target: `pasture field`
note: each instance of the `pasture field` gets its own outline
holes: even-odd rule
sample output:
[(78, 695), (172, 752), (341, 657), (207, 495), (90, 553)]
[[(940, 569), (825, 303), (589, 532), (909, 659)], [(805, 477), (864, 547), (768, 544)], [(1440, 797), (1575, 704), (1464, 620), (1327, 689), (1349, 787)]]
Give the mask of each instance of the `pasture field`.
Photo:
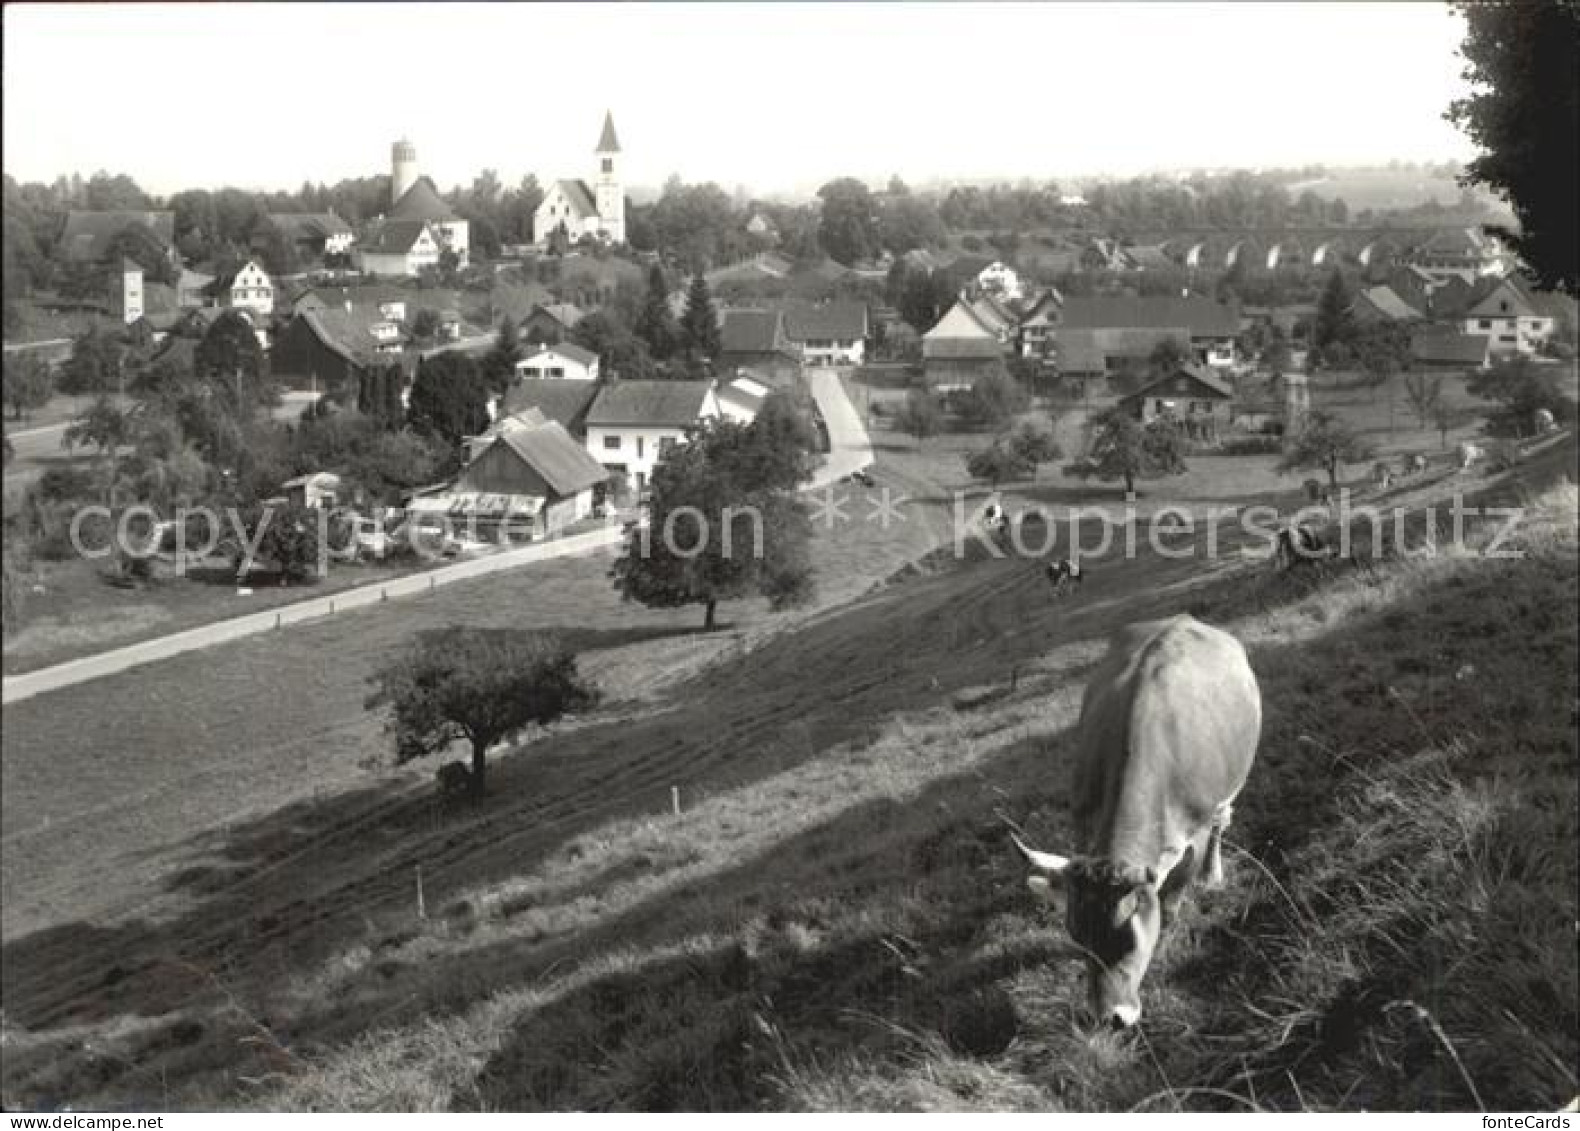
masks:
[[(1574, 737), (1576, 508), (1570, 440), (1507, 476), (1468, 485), (1532, 507), (1516, 561), (1449, 553), (1302, 579), (1241, 558), (1103, 561), (1076, 602), (1051, 602), (1031, 562), (980, 558), (884, 587), (854, 603), (778, 620), (742, 604), (727, 632), (696, 634), (697, 611), (661, 614), (618, 604), (603, 582), (562, 562), (366, 614), (178, 659), (8, 709), (4, 751), (6, 1103), (149, 1103), (170, 1107), (712, 1109), (1555, 1108), (1576, 1091)], [(1150, 975), (1142, 1033), (1089, 1039), (1071, 1028), (1077, 967), (1053, 919), (1026, 894), (1002, 819), (1056, 848), (1069, 825), (1061, 785), (1083, 676), (1115, 624), (1183, 611), (1226, 626), (1248, 643), (1267, 707), (1261, 755), (1230, 832), (1230, 887), (1191, 904)], [(363, 674), (377, 655), (426, 623), (548, 624), (572, 630), (613, 701), (497, 760), (485, 804), (441, 810), (423, 767), (367, 772), (360, 759), (387, 761), (387, 742), (359, 709)], [(1449, 486), (1436, 480), (1397, 491), (1394, 501), (1419, 506)], [(252, 793), (253, 811), (227, 811), (216, 799)], [(879, 478), (922, 475), (887, 462)]]

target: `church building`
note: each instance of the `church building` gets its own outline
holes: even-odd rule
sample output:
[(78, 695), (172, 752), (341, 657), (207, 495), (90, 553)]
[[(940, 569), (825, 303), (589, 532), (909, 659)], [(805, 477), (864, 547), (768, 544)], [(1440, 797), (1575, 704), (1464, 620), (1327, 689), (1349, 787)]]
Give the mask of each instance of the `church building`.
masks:
[(592, 185), (581, 179), (556, 181), (549, 189), (534, 216), (534, 237), (539, 246), (546, 246), (561, 231), (572, 244), (586, 235), (616, 244), (625, 242), (625, 195), (618, 164), (620, 149), (610, 113), (606, 112), (606, 118), (596, 150), (597, 174)]

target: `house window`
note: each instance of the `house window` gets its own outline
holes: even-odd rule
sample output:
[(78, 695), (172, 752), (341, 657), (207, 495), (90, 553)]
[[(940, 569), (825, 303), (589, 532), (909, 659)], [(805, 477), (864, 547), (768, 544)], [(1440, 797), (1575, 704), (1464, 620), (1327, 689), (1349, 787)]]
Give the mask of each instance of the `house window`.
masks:
[(609, 435), (604, 437), (604, 448), (607, 450), (619, 450), (621, 446), (621, 438), (617, 435)]
[(639, 434), (636, 438), (637, 458), (643, 458), (644, 454), (644, 437)]
[(1492, 323), (1490, 319), (1480, 319), (1478, 325), (1480, 329), (1487, 330), (1492, 328)]
[(601, 169), (604, 174), (608, 174), (612, 172), (613, 166), (612, 158), (605, 157), (601, 161)]
[(555, 367), (548, 369), (547, 374), (549, 378), (563, 378), (565, 375), (565, 370), (561, 367)]
[(671, 437), (664, 437), (659, 439), (659, 454), (660, 458), (667, 458), (674, 449), (676, 444), (675, 438)]

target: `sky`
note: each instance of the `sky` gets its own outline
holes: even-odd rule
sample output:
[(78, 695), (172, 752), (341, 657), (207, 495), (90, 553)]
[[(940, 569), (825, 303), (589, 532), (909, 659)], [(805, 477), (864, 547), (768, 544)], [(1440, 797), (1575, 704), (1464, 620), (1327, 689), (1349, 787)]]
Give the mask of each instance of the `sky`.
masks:
[(504, 4), (7, 4), (4, 10), (4, 170), (20, 180), (53, 180), (59, 173), (125, 172), (155, 194), (193, 187), (283, 188), (388, 172), (391, 142), (405, 136), (417, 146), (420, 168), (445, 190), (491, 167), (506, 182), (592, 176), (594, 148), (606, 108), (615, 115), (627, 185), (658, 186), (668, 175), (771, 193), (807, 189), (840, 174), (868, 179), (1060, 178), (1177, 169), (1467, 160), (1475, 151), (1440, 115), (1460, 92), (1462, 18), (1439, 3), (1229, 4), (1225, 3), (508, 5)]

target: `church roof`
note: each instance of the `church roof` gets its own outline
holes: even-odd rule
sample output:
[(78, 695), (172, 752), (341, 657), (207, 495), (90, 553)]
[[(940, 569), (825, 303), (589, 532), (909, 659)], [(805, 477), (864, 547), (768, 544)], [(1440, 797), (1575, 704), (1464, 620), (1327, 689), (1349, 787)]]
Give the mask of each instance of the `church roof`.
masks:
[(363, 250), (377, 254), (404, 254), (410, 251), (428, 228), (427, 221), (420, 219), (393, 219), (382, 224)]
[(598, 215), (598, 210), (591, 190), (584, 180), (558, 180), (556, 184), (576, 212), (579, 218)]
[(612, 120), (612, 113), (607, 111), (596, 153), (611, 153), (620, 152), (620, 148)]
[(430, 178), (425, 175), (419, 177), (394, 205), (389, 214), (389, 220), (449, 222), (457, 219), (452, 210), (444, 203)]

